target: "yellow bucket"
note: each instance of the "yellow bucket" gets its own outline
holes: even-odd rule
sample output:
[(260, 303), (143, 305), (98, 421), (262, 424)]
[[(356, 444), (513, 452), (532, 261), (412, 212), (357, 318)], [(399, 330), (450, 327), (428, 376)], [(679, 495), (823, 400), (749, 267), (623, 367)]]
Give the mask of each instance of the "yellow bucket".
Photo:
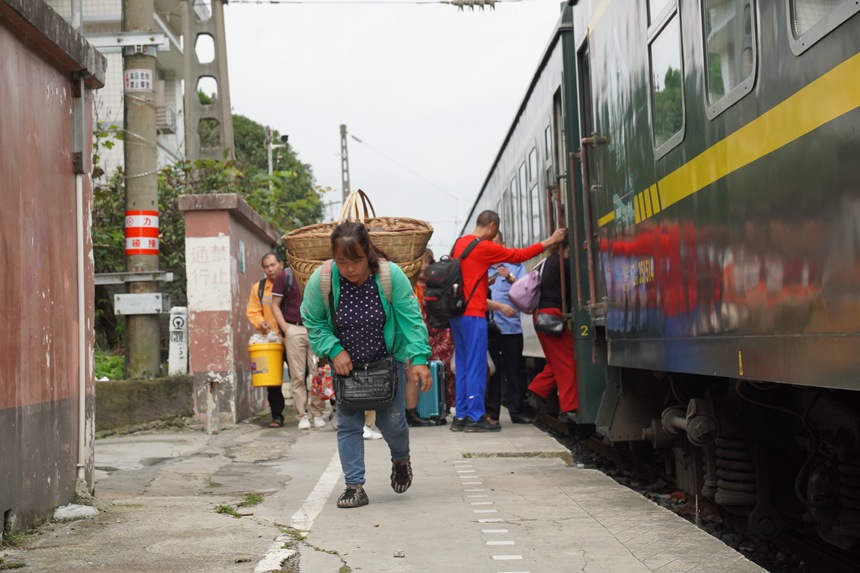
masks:
[(252, 375), (252, 387), (258, 387), (280, 386), (282, 384), (283, 370), (283, 352), (284, 348), (281, 343), (263, 343), (250, 345), (249, 346)]

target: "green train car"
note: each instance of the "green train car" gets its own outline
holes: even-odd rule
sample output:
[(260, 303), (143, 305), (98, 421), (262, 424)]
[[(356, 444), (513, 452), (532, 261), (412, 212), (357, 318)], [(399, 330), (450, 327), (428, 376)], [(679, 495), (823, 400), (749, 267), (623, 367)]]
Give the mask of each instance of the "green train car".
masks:
[[(840, 548), (855, 546), (860, 533), (860, 2), (851, 0), (582, 0), (564, 6), (557, 26), (465, 226), (484, 208), (498, 210), (509, 246), (527, 245), (549, 232), (557, 207), (547, 201), (547, 189), (558, 189), (571, 244), (573, 298), (570, 309), (581, 405), (578, 422), (613, 443), (628, 442), (664, 457), (680, 488), (716, 501), (735, 524), (764, 539), (774, 538), (785, 525), (808, 530)], [(541, 357), (527, 319), (527, 354)]]

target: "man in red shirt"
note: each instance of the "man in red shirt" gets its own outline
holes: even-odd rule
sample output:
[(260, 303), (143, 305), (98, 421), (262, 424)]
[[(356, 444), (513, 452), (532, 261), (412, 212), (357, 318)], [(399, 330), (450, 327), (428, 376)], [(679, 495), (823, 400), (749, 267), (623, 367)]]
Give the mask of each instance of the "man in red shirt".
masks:
[(487, 320), (488, 269), (495, 264), (505, 262), (517, 263), (526, 261), (541, 253), (547, 248), (564, 240), (566, 236), (566, 229), (560, 227), (549, 238), (523, 249), (506, 248), (492, 241), (499, 231), (500, 217), (495, 211), (486, 210), (479, 214), (473, 233), (459, 238), (452, 249), (452, 257), (458, 257), (476, 237), (481, 239), (467, 257), (460, 262), (463, 284), (463, 295), (468, 301), (464, 315), (449, 320), (454, 340), (456, 369), (456, 415), (451, 426), (451, 431), (483, 432), (500, 430), (500, 426), (489, 421), (485, 414), (484, 397), (486, 388), (487, 366)]

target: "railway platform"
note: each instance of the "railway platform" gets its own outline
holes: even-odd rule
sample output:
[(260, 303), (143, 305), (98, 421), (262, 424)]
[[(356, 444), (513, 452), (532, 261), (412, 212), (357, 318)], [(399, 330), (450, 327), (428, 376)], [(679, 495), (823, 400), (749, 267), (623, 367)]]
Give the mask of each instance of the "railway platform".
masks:
[[(24, 564), (27, 571), (265, 572), (282, 570), (290, 573), (409, 572), (551, 573), (581, 571), (592, 573), (748, 573), (765, 571), (739, 553), (680, 518), (595, 470), (578, 467), (565, 447), (533, 425), (504, 424), (501, 433), (454, 433), (447, 426), (411, 429), (413, 485), (405, 494), (396, 494), (389, 484), (390, 462), (385, 440), (365, 440), (369, 506), (339, 510), (335, 503), (343, 488), (334, 428), (298, 430), (293, 422), (284, 428), (265, 429), (263, 419), (210, 436), (197, 429), (137, 434), (96, 441), (96, 458), (99, 471), (96, 494), (102, 511), (95, 519), (50, 525), (2, 558)], [(248, 504), (249, 494), (258, 494), (262, 501)]]

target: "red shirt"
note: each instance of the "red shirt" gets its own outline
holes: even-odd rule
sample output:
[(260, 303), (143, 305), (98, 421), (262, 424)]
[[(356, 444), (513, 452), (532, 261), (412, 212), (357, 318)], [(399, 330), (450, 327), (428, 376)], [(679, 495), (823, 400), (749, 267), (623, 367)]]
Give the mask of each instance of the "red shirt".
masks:
[[(524, 249), (517, 249), (507, 248), (488, 240), (482, 240), (474, 248), (465, 259), (461, 260), (461, 271), (463, 278), (463, 293), (469, 301), (463, 316), (485, 317), (487, 313), (488, 271), (493, 264), (505, 262), (518, 263), (526, 261), (540, 254), (544, 249), (542, 243), (536, 243)], [(452, 252), (454, 257), (458, 257), (476, 237), (476, 235), (465, 235), (456, 241)]]

